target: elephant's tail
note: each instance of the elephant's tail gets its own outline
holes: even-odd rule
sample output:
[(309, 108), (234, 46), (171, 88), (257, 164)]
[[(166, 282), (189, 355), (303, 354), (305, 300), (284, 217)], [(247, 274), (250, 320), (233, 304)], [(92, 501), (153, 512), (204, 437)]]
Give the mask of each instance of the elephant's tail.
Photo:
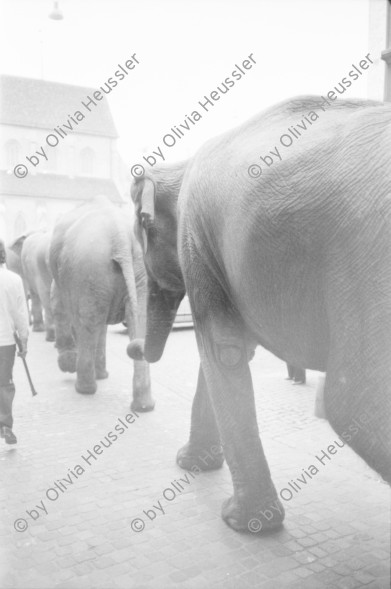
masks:
[[(139, 337), (138, 304), (136, 285), (135, 272), (133, 264), (132, 249), (132, 245), (128, 231), (122, 225), (118, 227), (118, 233), (116, 237), (116, 246), (114, 246), (113, 259), (120, 267), (127, 287), (126, 320), (129, 337), (131, 341)], [(125, 243), (127, 246), (125, 250)]]

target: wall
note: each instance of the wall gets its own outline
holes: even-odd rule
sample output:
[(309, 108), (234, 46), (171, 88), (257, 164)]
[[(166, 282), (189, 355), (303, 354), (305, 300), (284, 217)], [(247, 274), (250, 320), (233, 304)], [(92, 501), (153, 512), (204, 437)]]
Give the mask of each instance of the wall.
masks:
[[(381, 53), (387, 48), (391, 35), (387, 38), (387, 30), (391, 31), (391, 12), (388, 0), (370, 0), (369, 5), (369, 37), (368, 42), (369, 51), (374, 62), (374, 66), (368, 70), (368, 98), (379, 100), (384, 100), (385, 96), (385, 81), (386, 63), (381, 57)], [(388, 99), (390, 101), (391, 95)]]
[[(34, 168), (36, 172), (56, 173), (74, 176), (82, 174), (82, 151), (86, 148), (92, 149), (94, 153), (94, 164), (92, 173), (83, 175), (90, 175), (100, 178), (111, 178), (111, 155), (113, 139), (83, 134), (70, 134), (61, 140), (57, 135), (59, 142), (55, 147), (48, 146), (46, 142), (47, 135), (54, 131), (8, 125), (2, 125), (2, 137), (0, 159), (0, 169), (5, 170), (12, 168), (19, 163), (27, 163), (28, 167), (32, 167), (26, 161), (26, 156), (31, 157), (37, 150), (41, 151), (42, 145), (47, 158), (47, 162), (43, 155), (39, 156), (39, 164)], [(11, 162), (7, 161), (6, 145), (9, 140), (15, 140), (20, 144), (19, 161)], [(52, 137), (48, 140), (54, 144), (56, 140)]]

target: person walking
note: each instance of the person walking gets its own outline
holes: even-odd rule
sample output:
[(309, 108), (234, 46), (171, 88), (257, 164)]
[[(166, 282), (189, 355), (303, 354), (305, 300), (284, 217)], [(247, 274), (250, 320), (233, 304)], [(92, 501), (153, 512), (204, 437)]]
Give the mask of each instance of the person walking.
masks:
[(27, 353), (27, 344), (29, 333), (29, 325), (23, 284), (20, 276), (6, 268), (6, 251), (4, 242), (0, 238), (0, 437), (4, 438), (7, 444), (17, 444), (17, 439), (12, 430), (13, 424), (12, 408), (15, 392), (15, 388), (12, 376), (16, 349), (14, 333), (18, 335), (21, 341), (21, 349), (18, 355), (25, 357)]
[(294, 385), (295, 384), (305, 384), (306, 382), (306, 373), (305, 369), (291, 365), (287, 363), (288, 375), (287, 380), (292, 380)]

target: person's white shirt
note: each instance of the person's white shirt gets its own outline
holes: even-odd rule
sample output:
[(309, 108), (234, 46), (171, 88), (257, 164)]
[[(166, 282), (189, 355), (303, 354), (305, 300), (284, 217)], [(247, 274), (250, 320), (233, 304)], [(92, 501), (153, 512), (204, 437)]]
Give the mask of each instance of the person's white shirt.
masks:
[(29, 334), (29, 323), (23, 283), (21, 277), (17, 274), (7, 269), (5, 264), (0, 264), (0, 346), (7, 346), (15, 344), (14, 332), (16, 332), (21, 340), (26, 342)]

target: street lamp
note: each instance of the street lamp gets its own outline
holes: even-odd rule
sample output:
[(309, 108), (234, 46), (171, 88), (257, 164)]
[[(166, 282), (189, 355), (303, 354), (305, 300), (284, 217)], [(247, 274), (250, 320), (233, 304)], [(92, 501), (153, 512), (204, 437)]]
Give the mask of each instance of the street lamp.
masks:
[(54, 5), (52, 10), (50, 14), (49, 13), (49, 18), (55, 20), (61, 20), (63, 19), (63, 15), (58, 6), (59, 2), (58, 1), (54, 1)]

